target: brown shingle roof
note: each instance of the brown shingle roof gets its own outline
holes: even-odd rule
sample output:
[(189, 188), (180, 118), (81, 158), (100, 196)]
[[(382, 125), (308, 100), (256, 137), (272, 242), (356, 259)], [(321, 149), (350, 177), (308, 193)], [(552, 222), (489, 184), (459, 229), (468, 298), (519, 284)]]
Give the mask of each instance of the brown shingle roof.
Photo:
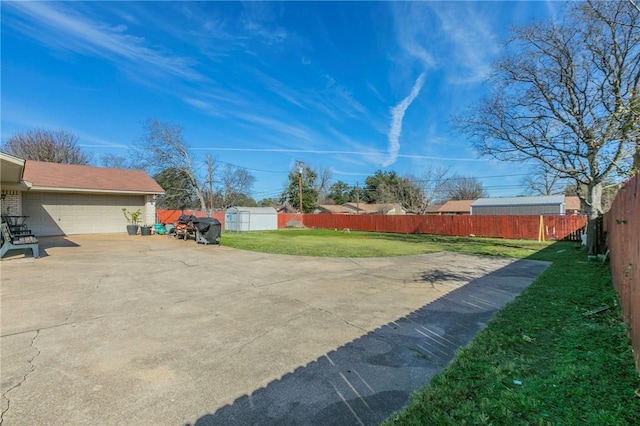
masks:
[(318, 205), (318, 210), (323, 210), (329, 213), (340, 214), (350, 214), (354, 212), (353, 209), (351, 209), (342, 205)]
[(358, 211), (362, 213), (372, 214), (381, 213), (385, 214), (394, 209), (395, 208), (397, 212), (403, 211), (402, 207), (398, 204), (392, 203), (380, 203), (376, 204), (356, 203), (350, 202), (343, 205), (353, 210)]
[(470, 213), (471, 205), (475, 200), (452, 200), (447, 202), (438, 210), (442, 213)]
[(159, 184), (145, 172), (140, 170), (107, 168), (82, 165), (73, 165), (26, 160), (24, 169), (23, 180), (30, 182), (35, 187), (58, 189), (66, 189), (145, 193), (150, 194), (165, 193)]
[(441, 204), (432, 204), (428, 206), (427, 206), (424, 211), (426, 213), (437, 213), (443, 205)]

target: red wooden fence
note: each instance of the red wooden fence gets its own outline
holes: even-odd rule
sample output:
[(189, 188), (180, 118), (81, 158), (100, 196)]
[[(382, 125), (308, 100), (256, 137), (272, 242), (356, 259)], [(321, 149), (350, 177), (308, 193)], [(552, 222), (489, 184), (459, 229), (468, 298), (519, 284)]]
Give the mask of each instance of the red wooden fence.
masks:
[[(278, 228), (284, 228), (302, 223), (309, 228), (332, 229), (362, 231), (427, 234), (457, 236), (471, 236), (537, 240), (540, 235), (540, 216), (488, 215), (462, 215), (440, 216), (410, 215), (342, 215), (320, 214), (278, 214)], [(542, 230), (545, 240), (566, 240), (579, 241), (587, 222), (586, 216), (543, 216)], [(157, 210), (159, 223), (174, 223), (181, 214), (191, 214), (198, 217), (206, 217), (206, 212), (201, 211)], [(214, 212), (214, 217), (220, 221), (224, 230), (224, 212)]]
[[(471, 236), (537, 240), (541, 230), (540, 216), (512, 215), (451, 215), (447, 216), (411, 215), (350, 215), (308, 214), (303, 216), (305, 227), (328, 229), (343, 229), (347, 228), (351, 230), (383, 232), (428, 234), (458, 236)], [(579, 241), (587, 222), (586, 216), (579, 216), (543, 216), (542, 223), (543, 236), (547, 240), (568, 240)]]
[(302, 216), (296, 213), (279, 213), (278, 216), (278, 228), (281, 229), (289, 227), (295, 227), (299, 224), (302, 225), (303, 221), (304, 215)]
[(605, 214), (603, 223), (607, 238), (607, 245), (610, 251), (610, 264), (612, 272), (613, 285), (618, 293), (625, 321), (629, 329), (636, 367), (640, 372), (640, 171), (620, 189), (609, 211)]

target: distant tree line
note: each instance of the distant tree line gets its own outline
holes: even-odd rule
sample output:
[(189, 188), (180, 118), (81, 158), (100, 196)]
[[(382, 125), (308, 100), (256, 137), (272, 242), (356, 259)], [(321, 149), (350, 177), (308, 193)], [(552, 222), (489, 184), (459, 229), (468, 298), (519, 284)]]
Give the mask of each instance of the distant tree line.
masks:
[[(300, 203), (300, 188), (302, 188), (303, 208), (304, 213), (313, 212), (318, 205), (340, 205), (348, 203), (379, 204), (388, 205), (399, 204), (407, 211), (417, 214), (423, 214), (429, 205), (454, 200), (470, 200), (484, 197), (488, 195), (481, 182), (476, 178), (450, 174), (446, 168), (427, 169), (421, 178), (409, 175), (400, 177), (395, 171), (378, 170), (371, 176), (365, 178), (363, 184), (350, 185), (344, 181), (338, 180), (329, 185), (326, 183), (332, 181), (330, 174), (327, 170), (315, 170), (309, 166), (305, 166), (302, 171), (302, 178), (298, 170), (292, 170), (289, 174), (288, 185), (278, 201), (282, 203), (286, 203), (299, 210)], [(323, 180), (317, 177), (324, 176)]]

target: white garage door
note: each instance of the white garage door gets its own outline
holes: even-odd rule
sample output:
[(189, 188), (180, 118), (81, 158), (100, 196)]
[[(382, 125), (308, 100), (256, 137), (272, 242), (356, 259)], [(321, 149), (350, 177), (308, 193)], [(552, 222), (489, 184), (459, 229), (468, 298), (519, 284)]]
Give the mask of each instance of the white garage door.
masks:
[(142, 209), (144, 214), (144, 196), (80, 194), (66, 194), (46, 192), (25, 192), (23, 196), (23, 214), (28, 216), (27, 223), (32, 232), (39, 236), (126, 232), (126, 221), (121, 208), (132, 210)]

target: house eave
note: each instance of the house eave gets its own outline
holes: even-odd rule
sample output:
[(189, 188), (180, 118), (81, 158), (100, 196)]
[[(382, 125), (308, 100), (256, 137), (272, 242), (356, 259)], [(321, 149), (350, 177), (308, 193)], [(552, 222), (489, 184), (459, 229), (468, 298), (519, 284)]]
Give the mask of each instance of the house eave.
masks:
[(1, 188), (3, 191), (7, 190), (18, 191), (22, 192), (30, 190), (32, 186), (30, 182), (25, 181), (21, 181), (17, 183), (9, 182), (2, 182)]
[(134, 191), (120, 190), (102, 189), (80, 188), (51, 187), (33, 185), (30, 189), (31, 191), (44, 192), (53, 192), (76, 193), (108, 194), (129, 195), (159, 195), (164, 194), (164, 191), (160, 192), (156, 191)]

